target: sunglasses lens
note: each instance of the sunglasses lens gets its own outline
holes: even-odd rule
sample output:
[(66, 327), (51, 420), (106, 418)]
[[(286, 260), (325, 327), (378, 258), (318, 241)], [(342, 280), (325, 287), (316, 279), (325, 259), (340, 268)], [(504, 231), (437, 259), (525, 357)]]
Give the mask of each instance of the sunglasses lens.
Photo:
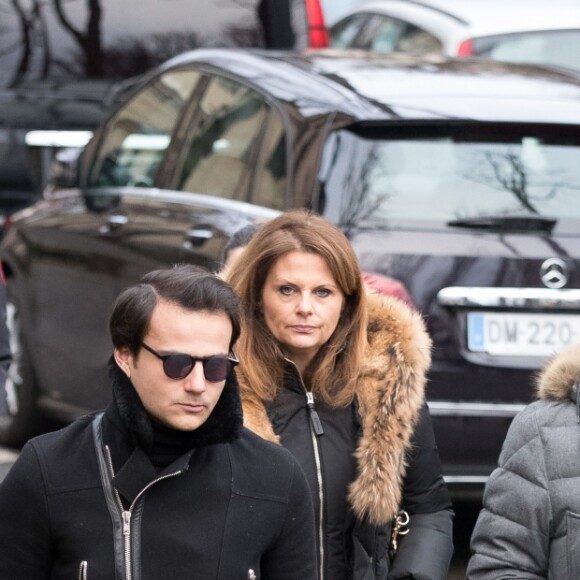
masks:
[(166, 376), (172, 379), (179, 380), (183, 379), (189, 375), (198, 360), (202, 360), (204, 375), (206, 380), (212, 382), (220, 382), (226, 379), (230, 368), (230, 360), (224, 356), (212, 356), (205, 359), (196, 359), (186, 354), (179, 354), (175, 353), (164, 357), (163, 362), (163, 366)]
[(206, 379), (211, 382), (220, 382), (226, 379), (230, 366), (229, 360), (227, 357), (219, 356), (214, 356), (204, 360), (204, 374)]
[(183, 379), (190, 373), (193, 367), (194, 363), (190, 356), (183, 354), (175, 354), (167, 357), (164, 361), (163, 365), (165, 374), (172, 379)]

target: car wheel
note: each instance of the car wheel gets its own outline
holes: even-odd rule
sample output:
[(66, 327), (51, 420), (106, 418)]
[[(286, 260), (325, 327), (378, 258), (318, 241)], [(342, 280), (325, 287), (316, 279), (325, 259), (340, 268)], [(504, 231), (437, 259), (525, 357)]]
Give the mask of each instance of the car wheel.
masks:
[(7, 324), (10, 340), (10, 347), (12, 355), (12, 361), (9, 368), (6, 383), (7, 413), (0, 417), (0, 444), (17, 447), (24, 443), (40, 429), (40, 418), (37, 406), (37, 390), (34, 382), (27, 349), (23, 339), (19, 309), (16, 301), (9, 295), (7, 299), (6, 310)]

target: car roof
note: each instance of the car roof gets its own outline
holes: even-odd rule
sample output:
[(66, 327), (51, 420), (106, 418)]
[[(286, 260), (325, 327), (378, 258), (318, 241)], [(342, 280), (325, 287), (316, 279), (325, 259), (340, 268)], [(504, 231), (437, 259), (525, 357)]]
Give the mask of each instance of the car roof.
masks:
[(321, 50), (298, 53), (279, 53), (268, 51), (243, 51), (232, 49), (199, 49), (182, 54), (165, 64), (161, 70), (190, 65), (244, 79), (249, 84), (296, 109), (305, 117), (331, 113), (344, 113), (351, 122), (452, 119), (468, 119), (484, 121), (539, 123), (580, 123), (580, 75), (529, 65), (511, 64), (473, 59), (451, 59), (443, 57), (416, 57), (398, 54), (381, 54), (358, 51)]
[(537, 0), (383, 0), (360, 5), (352, 12), (378, 12), (409, 19), (412, 23), (417, 18), (421, 23), (425, 17), (438, 17), (441, 23), (447, 21), (447, 25), (463, 31), (464, 37), (476, 37), (515, 32), (550, 30), (560, 30), (580, 28), (580, 2), (576, 0), (553, 0), (549, 2), (541, 2)]

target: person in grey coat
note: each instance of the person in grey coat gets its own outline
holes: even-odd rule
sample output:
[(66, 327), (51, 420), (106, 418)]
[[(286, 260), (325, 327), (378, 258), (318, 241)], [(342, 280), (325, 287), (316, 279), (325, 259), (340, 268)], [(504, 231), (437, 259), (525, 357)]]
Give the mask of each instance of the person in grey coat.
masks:
[(516, 416), (506, 437), (497, 468), (490, 477), (485, 490), (482, 509), (471, 538), (472, 555), (467, 570), (467, 578), (473, 580), (518, 578), (559, 580), (580, 578), (580, 396), (580, 344), (567, 348), (554, 357), (538, 376), (537, 384), (539, 400), (529, 405)]

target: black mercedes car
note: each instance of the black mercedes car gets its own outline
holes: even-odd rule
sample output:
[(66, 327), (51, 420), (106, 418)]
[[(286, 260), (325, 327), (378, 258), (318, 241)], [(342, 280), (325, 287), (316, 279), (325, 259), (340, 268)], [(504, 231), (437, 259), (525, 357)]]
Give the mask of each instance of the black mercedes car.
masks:
[(17, 444), (39, 428), (41, 417), (65, 421), (105, 405), (110, 397), (105, 367), (111, 351), (106, 322), (115, 295), (147, 271), (166, 264), (188, 262), (217, 270), (223, 245), (243, 225), (271, 217), (288, 208), (310, 207), (339, 225), (351, 241), (365, 271), (392, 277), (403, 283), (426, 321), (435, 344), (427, 394), (447, 481), (456, 490), (480, 489), (495, 464), (510, 420), (534, 396), (533, 375), (549, 356), (580, 337), (580, 78), (531, 66), (321, 51), (296, 54), (215, 49), (187, 52), (152, 72), (126, 101), (105, 121), (82, 153), (75, 178), (65, 171), (40, 202), (18, 214), (2, 242), (0, 256), (8, 273), (15, 362), (11, 375), (10, 415), (0, 423), (0, 443)]

